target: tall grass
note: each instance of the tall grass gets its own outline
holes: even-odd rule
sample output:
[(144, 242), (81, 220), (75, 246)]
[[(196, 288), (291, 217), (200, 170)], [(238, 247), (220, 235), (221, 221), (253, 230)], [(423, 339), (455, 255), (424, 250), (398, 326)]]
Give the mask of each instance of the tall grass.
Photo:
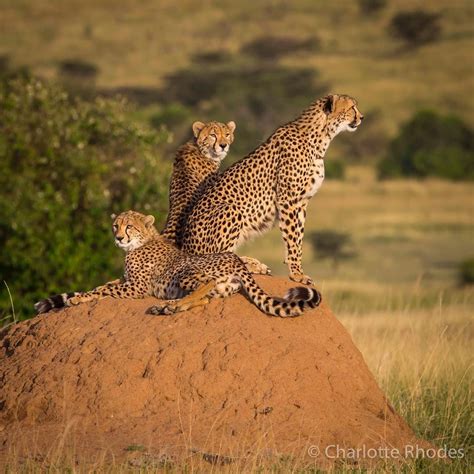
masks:
[(473, 401), (471, 392), (473, 380), (473, 369), (472, 351), (474, 328), (471, 304), (445, 305), (441, 301), (439, 306), (429, 310), (376, 312), (368, 315), (343, 315), (340, 319), (350, 332), (374, 375), (397, 411), (401, 414), (420, 437), (428, 440), (437, 446), (464, 450), (465, 457), (454, 461), (444, 468), (456, 472), (472, 464), (472, 449), (473, 445), (472, 426)]

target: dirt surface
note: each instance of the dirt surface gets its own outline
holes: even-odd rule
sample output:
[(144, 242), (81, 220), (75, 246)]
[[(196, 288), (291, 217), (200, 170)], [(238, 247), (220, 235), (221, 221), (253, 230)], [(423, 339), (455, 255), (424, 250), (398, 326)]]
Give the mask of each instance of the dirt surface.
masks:
[[(324, 304), (298, 318), (284, 319), (266, 316), (239, 294), (225, 300), (214, 300), (210, 305), (173, 316), (149, 316), (144, 311), (157, 300), (104, 300), (41, 316), (8, 328), (0, 334), (0, 463), (12, 456), (31, 456), (42, 459), (54, 452), (70, 452), (75, 459), (92, 461), (101, 458), (126, 459), (134, 450), (177, 458), (196, 453), (219, 454), (233, 459), (253, 455), (308, 457), (308, 447), (319, 462), (326, 462), (325, 447), (333, 445), (356, 448), (403, 447), (417, 442), (412, 431), (388, 403), (347, 332)], [(281, 295), (293, 283), (277, 277), (261, 277), (257, 280), (272, 295)]]

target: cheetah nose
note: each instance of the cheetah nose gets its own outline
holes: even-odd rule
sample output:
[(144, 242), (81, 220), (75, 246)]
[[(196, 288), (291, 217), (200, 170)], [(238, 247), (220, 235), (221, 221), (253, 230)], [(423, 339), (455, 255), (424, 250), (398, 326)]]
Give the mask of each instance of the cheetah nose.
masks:
[(220, 144), (221, 149), (224, 150), (226, 149), (227, 145), (225, 144)]
[(122, 236), (116, 236), (116, 241), (117, 239), (120, 243), (122, 241), (124, 237)]

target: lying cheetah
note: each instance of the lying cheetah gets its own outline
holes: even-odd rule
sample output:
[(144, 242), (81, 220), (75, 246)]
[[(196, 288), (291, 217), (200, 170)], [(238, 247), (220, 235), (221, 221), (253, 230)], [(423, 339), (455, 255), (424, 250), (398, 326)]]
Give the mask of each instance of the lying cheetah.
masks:
[(324, 179), (324, 155), (332, 139), (343, 130), (355, 131), (363, 119), (354, 99), (345, 95), (330, 95), (316, 101), (295, 120), (279, 128), (257, 149), (225, 171), (216, 183), (203, 194), (191, 212), (184, 232), (182, 249), (187, 253), (200, 254), (234, 251), (239, 246), (253, 237), (270, 229), (277, 219), (286, 249), (285, 262), (288, 266), (290, 278), (294, 281), (308, 284), (313, 280), (303, 273), (301, 265), (304, 228), (307, 207), (309, 200), (318, 190)]
[(145, 215), (132, 211), (127, 211), (116, 217), (113, 223), (113, 230), (116, 244), (126, 252), (125, 263), (125, 273), (122, 281), (114, 281), (90, 291), (82, 293), (67, 293), (50, 297), (35, 304), (35, 308), (38, 314), (57, 308), (75, 305), (109, 296), (117, 298), (141, 298), (148, 296), (172, 300), (152, 307), (146, 312), (152, 314), (170, 314), (207, 304), (212, 297), (226, 297), (243, 289), (250, 301), (266, 314), (283, 317), (299, 316), (306, 307), (317, 307), (322, 299), (320, 293), (314, 289), (299, 287), (290, 289), (283, 299), (267, 295), (257, 284), (243, 262), (234, 253), (221, 253), (198, 256), (186, 254), (158, 233), (154, 225), (154, 217)]
[(169, 211), (166, 223), (161, 235), (176, 243), (180, 246), (182, 237), (182, 228), (190, 211), (206, 188), (215, 182), (221, 162), (225, 158), (234, 139), (235, 122), (231, 121), (226, 124), (211, 121), (207, 123), (197, 122), (193, 123), (192, 127), (194, 138), (183, 145), (177, 150), (173, 166), (173, 171), (171, 179), (169, 197)]

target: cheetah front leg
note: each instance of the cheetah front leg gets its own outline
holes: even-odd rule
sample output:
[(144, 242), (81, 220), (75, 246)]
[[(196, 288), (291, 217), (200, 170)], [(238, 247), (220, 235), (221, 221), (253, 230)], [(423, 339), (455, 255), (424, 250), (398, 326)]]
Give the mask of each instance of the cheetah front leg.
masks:
[(148, 294), (147, 288), (143, 285), (127, 281), (126, 282), (117, 284), (111, 284), (111, 282), (105, 285), (100, 286), (90, 291), (77, 294), (66, 301), (66, 306), (72, 306), (87, 302), (101, 299), (110, 296), (114, 298), (125, 299), (140, 299), (144, 297)]
[(169, 300), (160, 305), (156, 305), (149, 308), (146, 312), (147, 314), (160, 315), (168, 315), (188, 310), (196, 307), (203, 306), (209, 303), (210, 299), (209, 294), (213, 291), (216, 286), (216, 282), (214, 280), (200, 286), (194, 291), (181, 299), (175, 300)]
[(279, 206), (279, 226), (285, 246), (286, 253), (285, 256), (285, 263), (287, 263), (289, 270), (289, 278), (294, 281), (304, 284), (313, 284), (312, 278), (304, 274), (302, 268), (302, 245), (304, 233), (304, 228), (306, 216), (307, 201), (306, 200), (293, 205), (286, 204)]

